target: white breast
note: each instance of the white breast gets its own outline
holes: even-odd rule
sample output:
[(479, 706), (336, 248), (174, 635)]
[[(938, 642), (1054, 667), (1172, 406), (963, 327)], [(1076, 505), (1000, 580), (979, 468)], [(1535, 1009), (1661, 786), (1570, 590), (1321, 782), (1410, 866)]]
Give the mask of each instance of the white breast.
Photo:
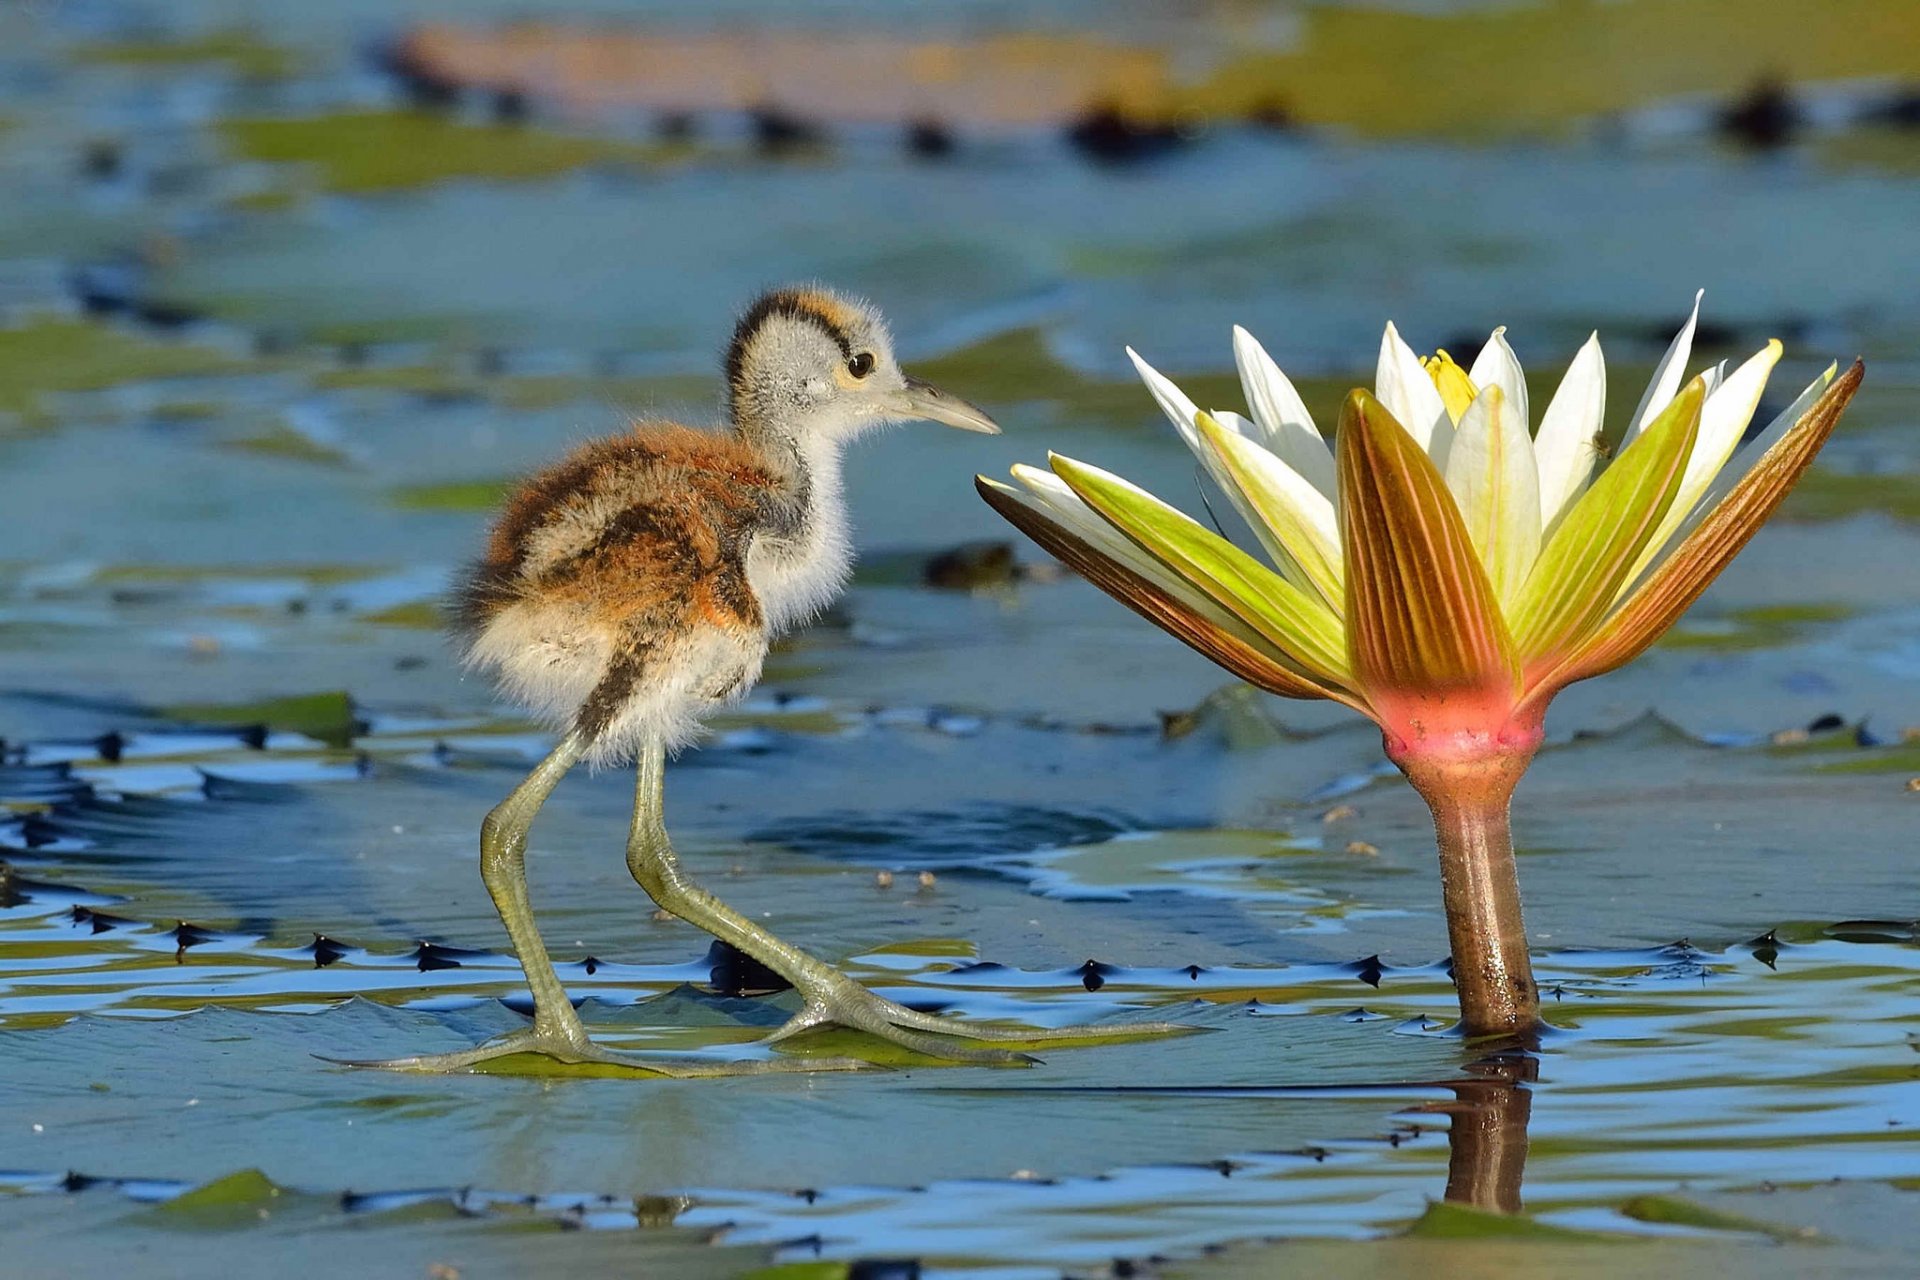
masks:
[(804, 456), (810, 473), (810, 499), (808, 515), (796, 537), (778, 540), (762, 535), (750, 549), (747, 566), (749, 582), (766, 615), (770, 630), (777, 634), (815, 618), (844, 588), (852, 569), (853, 548), (843, 489), (839, 443), (831, 440), (810, 441)]

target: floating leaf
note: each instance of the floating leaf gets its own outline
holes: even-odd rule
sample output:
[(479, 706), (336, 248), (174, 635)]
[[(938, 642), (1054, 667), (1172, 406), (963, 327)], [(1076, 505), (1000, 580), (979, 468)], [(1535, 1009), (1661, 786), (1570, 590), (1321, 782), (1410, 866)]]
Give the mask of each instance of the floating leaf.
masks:
[(1758, 1234), (1780, 1241), (1805, 1241), (1817, 1238), (1817, 1234), (1805, 1228), (1768, 1223), (1742, 1215), (1711, 1208), (1677, 1196), (1652, 1194), (1633, 1197), (1620, 1205), (1620, 1212), (1628, 1218), (1644, 1223), (1692, 1227), (1702, 1230)]
[(326, 691), (246, 703), (178, 704), (159, 709), (164, 717), (186, 723), (266, 725), (269, 729), (303, 734), (336, 747), (346, 747), (362, 728), (350, 696), (344, 691)]
[(1502, 1214), (1447, 1201), (1435, 1201), (1404, 1233), (1408, 1237), (1434, 1239), (1507, 1239), (1581, 1241), (1600, 1243), (1620, 1242), (1624, 1237), (1560, 1227), (1538, 1222), (1526, 1216)]

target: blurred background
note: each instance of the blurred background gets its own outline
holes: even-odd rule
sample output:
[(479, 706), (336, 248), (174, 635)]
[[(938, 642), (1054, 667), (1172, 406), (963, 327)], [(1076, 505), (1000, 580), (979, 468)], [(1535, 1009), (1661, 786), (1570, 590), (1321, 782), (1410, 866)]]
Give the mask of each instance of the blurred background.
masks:
[[(1247, 325), (1290, 372), (1324, 425), (1347, 386), (1370, 382), (1383, 321), (1466, 362), (1502, 323), (1542, 406), (1588, 332), (1601, 331), (1616, 432), (1699, 288), (1707, 291), (1693, 367), (1786, 341), (1760, 425), (1833, 359), (1867, 358), (1866, 389), (1786, 510), (1672, 635), (1633, 667), (1560, 696), (1517, 819), (1531, 930), (1565, 1035), (1544, 1049), (1527, 1201), (1573, 1224), (1629, 1229), (1622, 1198), (1677, 1185), (1914, 1176), (1912, 828), (1920, 744), (1920, 17), (1912, 0), (1301, 0), (954, 0), (935, 6), (871, 0), (0, 0), (0, 944), (3, 1190), (163, 1196), (240, 1169), (325, 1192), (247, 1238), (250, 1267), (310, 1274), (309, 1228), (413, 1203), (340, 1190), (477, 1185), (496, 1193), (382, 1236), (334, 1232), (323, 1253), (337, 1275), (554, 1257), (551, 1235), (463, 1235), (465, 1217), (676, 1228), (616, 1246), (568, 1236), (579, 1263), (722, 1275), (764, 1260), (921, 1252), (997, 1276), (1101, 1273), (1112, 1259), (1284, 1232), (1362, 1236), (1399, 1228), (1443, 1185), (1444, 1144), (1382, 1096), (1143, 1101), (1108, 1084), (1432, 1081), (1459, 1067), (1426, 812), (1379, 764), (1378, 735), (1337, 709), (1258, 698), (1017, 540), (973, 495), (970, 478), (1058, 448), (1202, 512), (1192, 464), (1125, 361), (1129, 343), (1207, 406), (1242, 408), (1229, 331)], [(736, 314), (762, 287), (811, 278), (870, 295), (891, 316), (906, 367), (988, 408), (1004, 437), (903, 426), (855, 449), (849, 485), (863, 561), (845, 602), (774, 655), (762, 691), (674, 769), (668, 805), (687, 861), (744, 908), (894, 994), (975, 1015), (1048, 1022), (1167, 1009), (1232, 1031), (1049, 1063), (1084, 1096), (986, 1104), (926, 1073), (704, 1089), (604, 1081), (546, 1092), (478, 1078), (416, 1083), (316, 1068), (312, 1057), (450, 1049), (502, 1028), (522, 987), (472, 865), (478, 819), (544, 749), (539, 731), (458, 670), (438, 632), (438, 596), (513, 476), (639, 415), (718, 420), (718, 361)], [(543, 816), (534, 896), (569, 984), (642, 1043), (724, 1050), (765, 1009), (712, 994), (703, 936), (648, 916), (616, 853), (631, 784), (582, 774)], [(78, 1240), (198, 1267), (202, 1245), (127, 1217), (101, 1194), (0, 1204), (11, 1249), (61, 1275)], [(1863, 1248), (1896, 1248), (1910, 1208), (1850, 1199)], [(695, 1253), (686, 1226), (760, 1251)], [(215, 1204), (267, 1204), (251, 1181)]]
[[(275, 693), (296, 654), (306, 683), (366, 689), (374, 664), (287, 610), (315, 602), (366, 627), (351, 639), (423, 660), (401, 687), (459, 701), (424, 623), (445, 568), (468, 554), (503, 479), (635, 414), (716, 414), (715, 362), (734, 314), (762, 286), (808, 278), (870, 293), (893, 318), (906, 358), (1002, 415), (1011, 430), (994, 443), (905, 430), (854, 458), (854, 500), (865, 545), (919, 554), (1002, 533), (968, 492), (967, 475), (1060, 446), (1177, 497), (1193, 486), (1121, 354), (1129, 342), (1208, 401), (1238, 407), (1228, 326), (1251, 327), (1329, 415), (1343, 387), (1368, 377), (1382, 321), (1467, 359), (1499, 322), (1546, 392), (1589, 329), (1603, 331), (1620, 416), (1699, 287), (1707, 289), (1702, 361), (1787, 340), (1773, 405), (1830, 359), (1866, 355), (1869, 391), (1794, 510), (1804, 517), (1920, 513), (1914, 489), (1911, 424), (1920, 299), (1920, 34), (1901, 0), (1833, 0), (1817, 7), (1732, 0), (1576, 0), (1491, 4), (1200, 3), (664, 4), (587, 0), (9, 0), (0, 17), (0, 495), (9, 518), (0, 566), (0, 637), (16, 685), (135, 696)], [(1178, 701), (1210, 677), (1183, 658), (1163, 696)], [(1907, 571), (1863, 593), (1914, 592)], [(1822, 605), (1859, 604), (1845, 582)]]

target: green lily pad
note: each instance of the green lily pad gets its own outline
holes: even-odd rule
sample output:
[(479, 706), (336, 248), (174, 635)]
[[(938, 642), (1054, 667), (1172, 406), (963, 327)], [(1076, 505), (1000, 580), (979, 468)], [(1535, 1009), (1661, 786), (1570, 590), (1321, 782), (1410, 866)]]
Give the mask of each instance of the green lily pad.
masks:
[(162, 714), (172, 719), (195, 724), (263, 724), (272, 729), (304, 734), (336, 747), (348, 747), (360, 724), (352, 698), (345, 691), (328, 691), (246, 703), (179, 704), (162, 708)]
[(248, 160), (309, 165), (325, 190), (350, 194), (366, 194), (421, 187), (459, 177), (508, 181), (546, 178), (588, 166), (632, 166), (658, 161), (665, 153), (659, 148), (513, 126), (460, 124), (437, 115), (409, 112), (350, 112), (306, 118), (225, 119), (218, 128), (232, 150)]
[(1516, 1240), (1600, 1243), (1618, 1239), (1601, 1233), (1576, 1230), (1539, 1222), (1528, 1216), (1503, 1214), (1447, 1201), (1434, 1201), (1404, 1233), (1413, 1238), (1459, 1240)]
[(1710, 1207), (1679, 1196), (1667, 1195), (1635, 1196), (1621, 1205), (1620, 1212), (1633, 1220), (1652, 1224), (1686, 1226), (1708, 1231), (1751, 1233), (1782, 1241), (1805, 1241), (1819, 1239), (1818, 1233), (1806, 1228), (1781, 1225)]

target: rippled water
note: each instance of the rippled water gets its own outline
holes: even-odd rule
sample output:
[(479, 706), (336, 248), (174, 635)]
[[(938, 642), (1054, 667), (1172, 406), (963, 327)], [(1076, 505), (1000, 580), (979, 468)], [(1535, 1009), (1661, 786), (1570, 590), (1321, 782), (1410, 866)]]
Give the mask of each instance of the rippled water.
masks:
[[(969, 135), (949, 164), (907, 161), (886, 129), (843, 129), (821, 154), (757, 158), (738, 118), (711, 119), (690, 154), (641, 152), (648, 121), (534, 119), (497, 147), (523, 169), (582, 139), (601, 149), (546, 176), (458, 170), (458, 133), (372, 154), (354, 114), (393, 108), (398, 90), (368, 56), (400, 10), (89, 0), (0, 17), (0, 1231), (20, 1273), (204, 1274), (215, 1257), (267, 1274), (731, 1274), (824, 1260), (982, 1276), (1498, 1271), (1605, 1276), (1679, 1267), (1880, 1275), (1904, 1269), (1920, 1172), (1920, 973), (1912, 852), (1920, 717), (1914, 264), (1920, 176), (1912, 135), (1846, 123), (1918, 66), (1834, 64), (1799, 142), (1759, 157), (1712, 137), (1712, 106), (1676, 89), (1546, 132), (1385, 141), (1373, 116), (1286, 135), (1219, 121), (1193, 145), (1132, 168), (1088, 164), (1051, 132)], [(1192, 467), (1125, 372), (1126, 341), (1222, 402), (1238, 402), (1224, 336), (1247, 323), (1330, 409), (1392, 315), (1420, 344), (1469, 349), (1494, 322), (1544, 371), (1601, 323), (1619, 389), (1634, 385), (1696, 284), (1709, 288), (1705, 359), (1786, 336), (1789, 382), (1862, 350), (1869, 386), (1791, 507), (1668, 641), (1630, 669), (1566, 694), (1515, 813), (1523, 883), (1554, 1031), (1529, 1054), (1456, 1038), (1425, 811), (1350, 717), (1221, 688), (1218, 672), (1031, 555), (958, 591), (927, 585), (929, 558), (961, 541), (1004, 538), (967, 479), (1057, 446), (1184, 499)], [(1041, 1028), (1111, 1023), (1111, 1040), (1011, 1070), (949, 1068), (836, 1033), (794, 1051), (872, 1058), (875, 1071), (709, 1081), (579, 1078), (529, 1062), (446, 1080), (351, 1071), (323, 1060), (454, 1049), (521, 1023), (527, 998), (474, 871), (477, 822), (546, 746), (452, 664), (434, 628), (434, 600), (508, 476), (637, 411), (713, 412), (712, 354), (741, 299), (770, 280), (814, 275), (870, 291), (895, 319), (910, 366), (988, 405), (1010, 430), (996, 441), (904, 430), (861, 447), (849, 482), (866, 566), (843, 607), (774, 656), (763, 690), (670, 774), (670, 823), (690, 868), (735, 904), (916, 1008)], [(620, 859), (630, 780), (582, 774), (564, 784), (534, 834), (533, 894), (562, 975), (597, 1035), (630, 1048), (741, 1058), (792, 1010), (791, 993), (736, 994), (738, 973), (689, 927), (655, 919)], [(1277, 31), (1201, 5), (1177, 24), (1132, 8), (1102, 22), (1187, 62)], [(268, 162), (233, 122), (288, 117), (327, 127), (307, 165)], [(1770, 47), (1765, 13), (1714, 54)], [(1141, 1040), (1125, 1024), (1166, 1019), (1205, 1033)], [(1032, 20), (1054, 34), (1094, 20), (1071, 5)], [(993, 5), (966, 11), (986, 31), (1022, 19)]]

